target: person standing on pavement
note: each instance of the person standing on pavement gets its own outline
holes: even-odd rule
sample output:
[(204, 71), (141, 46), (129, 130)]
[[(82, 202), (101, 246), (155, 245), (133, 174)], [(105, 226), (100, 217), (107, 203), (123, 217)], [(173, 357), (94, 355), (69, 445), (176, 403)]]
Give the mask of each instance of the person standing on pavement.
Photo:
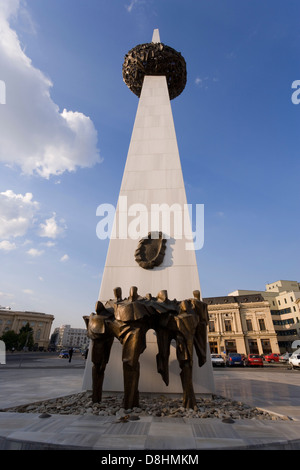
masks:
[(72, 358), (73, 352), (73, 348), (70, 348), (69, 351), (69, 363), (70, 363)]

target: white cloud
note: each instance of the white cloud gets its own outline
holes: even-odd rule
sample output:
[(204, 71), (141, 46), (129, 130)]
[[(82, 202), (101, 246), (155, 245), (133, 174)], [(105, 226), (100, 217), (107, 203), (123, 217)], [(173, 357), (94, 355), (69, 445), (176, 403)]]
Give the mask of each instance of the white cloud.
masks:
[(45, 237), (55, 239), (65, 231), (66, 227), (63, 220), (59, 223), (64, 224), (59, 226), (56, 220), (56, 215), (57, 214), (53, 213), (53, 216), (45, 221), (45, 223), (41, 223), (40, 226), (39, 234), (41, 237)]
[(139, 3), (139, 0), (131, 0), (130, 4), (125, 6), (125, 7), (129, 13), (130, 13), (135, 5)]
[(0, 292), (0, 297), (2, 297), (13, 298), (14, 296), (14, 295), (10, 293)]
[(16, 249), (16, 244), (7, 240), (4, 240), (0, 242), (0, 250), (6, 251), (10, 251)]
[(43, 250), (39, 250), (34, 248), (32, 248), (28, 250), (27, 253), (28, 254), (33, 257), (37, 257), (42, 255), (44, 252)]
[(61, 174), (66, 171), (74, 171), (79, 167), (91, 167), (101, 161), (97, 146), (98, 136), (93, 123), (89, 117), (79, 112), (75, 112), (65, 109), (61, 112), (50, 96), (50, 92), (53, 85), (47, 76), (40, 70), (34, 67), (22, 48), (17, 33), (10, 27), (10, 20), (20, 12), (20, 5), (19, 0), (11, 0), (7, 2), (0, 0), (0, 62), (1, 78), (6, 84), (6, 103), (2, 110), (0, 117), (0, 161), (11, 166), (19, 166), (25, 174), (37, 174), (45, 178)]
[(0, 3), (0, 15), (6, 17), (16, 15), (17, 11), (20, 6), (20, 0), (16, 0), (4, 1), (2, 0)]
[(52, 241), (48, 241), (44, 243), (41, 244), (44, 245), (50, 248), (51, 247), (55, 246), (56, 244), (56, 243)]
[(208, 87), (208, 81), (209, 77), (201, 78), (202, 77), (198, 77), (195, 79), (195, 83), (198, 87), (207, 89)]
[(24, 236), (30, 227), (34, 222), (34, 218), (39, 205), (37, 201), (33, 201), (33, 196), (30, 192), (24, 195), (15, 193), (11, 190), (9, 190), (0, 193), (0, 239), (6, 239), (12, 237)]
[(30, 289), (23, 289), (22, 292), (26, 294), (30, 295), (34, 294), (34, 291)]
[(211, 82), (216, 83), (220, 80), (216, 77), (211, 78), (207, 76), (203, 78), (199, 77), (196, 77), (195, 82), (196, 85), (200, 88), (208, 89), (208, 85), (211, 85)]
[(62, 262), (64, 262), (68, 260), (69, 258), (70, 257), (66, 254), (62, 256), (60, 260)]

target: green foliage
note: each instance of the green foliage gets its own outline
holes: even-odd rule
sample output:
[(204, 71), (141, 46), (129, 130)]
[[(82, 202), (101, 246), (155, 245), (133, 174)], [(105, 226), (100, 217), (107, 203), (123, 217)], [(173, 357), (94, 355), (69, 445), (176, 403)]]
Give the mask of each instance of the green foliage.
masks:
[(33, 338), (33, 330), (30, 326), (28, 322), (25, 326), (21, 328), (18, 337), (18, 349), (20, 350), (24, 348), (25, 347), (30, 349), (32, 348), (34, 343)]
[(24, 327), (21, 328), (18, 334), (11, 330), (7, 331), (2, 335), (0, 339), (4, 342), (6, 346), (6, 350), (10, 350), (15, 349), (21, 350), (25, 347), (31, 349), (34, 343), (33, 338), (33, 331), (28, 322)]
[(5, 343), (6, 349), (7, 350), (12, 350), (13, 348), (17, 349), (18, 345), (18, 339), (19, 335), (13, 331), (11, 330), (4, 332), (0, 339)]

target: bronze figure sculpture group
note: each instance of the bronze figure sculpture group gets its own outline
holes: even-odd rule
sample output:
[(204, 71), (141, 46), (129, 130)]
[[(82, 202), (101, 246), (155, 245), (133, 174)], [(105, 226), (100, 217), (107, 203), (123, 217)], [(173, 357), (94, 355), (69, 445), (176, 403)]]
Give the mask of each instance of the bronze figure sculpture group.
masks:
[(128, 409), (139, 406), (139, 397), (138, 386), (140, 374), (139, 358), (146, 348), (146, 335), (148, 330), (153, 329), (157, 336), (158, 353), (156, 357), (157, 369), (166, 385), (169, 385), (169, 372), (168, 368), (171, 342), (174, 338), (176, 345), (176, 353), (181, 371), (180, 375), (183, 391), (183, 407), (188, 408), (194, 408), (196, 401), (193, 385), (192, 373), (193, 359), (193, 349), (195, 348), (200, 368), (206, 361), (208, 312), (206, 304), (200, 300), (200, 291), (193, 291), (193, 297), (182, 301), (170, 300), (166, 290), (161, 290), (155, 298), (150, 293), (143, 297), (139, 296), (136, 287), (131, 287), (128, 298), (123, 299), (121, 287), (114, 288), (114, 299), (110, 300), (104, 304), (100, 301), (96, 301), (95, 313), (83, 317), (87, 327), (87, 335), (92, 340), (91, 359), (93, 364), (92, 373), (92, 402), (100, 402), (102, 398), (102, 391), (105, 369), (109, 360), (111, 348), (116, 337), (122, 345), (122, 352), (124, 391), (124, 408)]

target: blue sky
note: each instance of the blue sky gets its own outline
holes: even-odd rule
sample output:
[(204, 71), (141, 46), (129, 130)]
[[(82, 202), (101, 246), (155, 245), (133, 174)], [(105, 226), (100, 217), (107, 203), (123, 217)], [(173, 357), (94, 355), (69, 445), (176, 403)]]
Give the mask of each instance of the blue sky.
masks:
[(205, 244), (197, 255), (203, 297), (225, 295), (236, 289), (264, 290), (265, 284), (280, 279), (299, 280), (299, 191), (300, 106), (292, 103), (292, 82), (300, 79), (300, 3), (296, 0), (180, 0), (0, 0), (0, 79), (6, 84), (6, 104), (0, 104), (0, 304), (15, 309), (40, 311), (55, 315), (54, 327), (68, 322), (74, 327), (84, 327), (82, 316), (91, 312), (98, 294), (108, 243), (96, 237), (96, 208), (103, 203), (116, 204), (138, 102), (138, 98), (128, 90), (122, 79), (122, 65), (125, 54), (135, 45), (151, 41), (153, 30), (159, 28), (161, 41), (181, 52), (187, 63), (188, 80), (184, 92), (171, 102), (188, 201), (205, 205)]

